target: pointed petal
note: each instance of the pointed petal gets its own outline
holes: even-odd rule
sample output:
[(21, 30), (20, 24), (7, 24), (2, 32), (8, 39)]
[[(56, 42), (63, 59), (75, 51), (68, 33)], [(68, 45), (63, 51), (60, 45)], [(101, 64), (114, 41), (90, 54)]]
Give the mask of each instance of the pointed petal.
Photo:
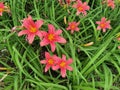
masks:
[(60, 35), (62, 32), (62, 30), (57, 30), (55, 33), (55, 35)]
[(51, 51), (54, 52), (56, 47), (55, 43), (51, 43), (50, 45), (51, 47)]
[(52, 24), (48, 24), (48, 27), (49, 31), (47, 32), (52, 33), (56, 32), (55, 31), (55, 29), (53, 25)]
[(99, 26), (98, 25), (97, 30), (100, 30), (102, 28)]
[(69, 27), (67, 28), (66, 29), (66, 30), (70, 30), (70, 27)]
[(68, 62), (66, 62), (68, 65), (72, 63), (74, 61), (70, 58), (70, 59), (66, 61)]
[(37, 20), (35, 23), (37, 28), (40, 28), (43, 24), (43, 20)]
[(100, 24), (100, 21), (96, 21), (96, 24)]
[(62, 68), (61, 70), (61, 74), (63, 78), (66, 76), (66, 69)]
[(46, 64), (47, 63), (46, 60), (41, 60), (40, 63), (42, 64)]
[(59, 65), (55, 65), (57, 66), (52, 66), (53, 71), (54, 70), (58, 70), (60, 68)]
[(38, 30), (36, 33), (37, 36), (41, 38), (43, 37), (42, 34), (42, 32)]
[(32, 45), (33, 39), (34, 41), (35, 34), (31, 34), (29, 35), (28, 35), (27, 39), (30, 45), (31, 43)]
[(50, 65), (46, 65), (45, 70), (45, 72), (49, 71), (47, 70), (50, 69)]
[(49, 44), (48, 40), (44, 38), (40, 43), (40, 46), (45, 46)]
[(21, 30), (18, 34), (18, 36), (21, 36), (25, 34), (28, 34), (30, 32), (27, 30)]
[(57, 38), (56, 36), (56, 41), (60, 43), (66, 43), (66, 41), (63, 37), (59, 36)]
[(66, 69), (72, 71), (74, 69), (70, 66), (65, 67), (68, 68)]
[(75, 30), (75, 31), (79, 31), (79, 30), (78, 26)]
[(45, 56), (47, 60), (48, 59), (51, 57), (49, 53), (47, 52), (45, 52)]
[(62, 60), (66, 61), (66, 56), (64, 55), (62, 55)]
[(106, 29), (103, 29), (103, 32), (106, 32)]

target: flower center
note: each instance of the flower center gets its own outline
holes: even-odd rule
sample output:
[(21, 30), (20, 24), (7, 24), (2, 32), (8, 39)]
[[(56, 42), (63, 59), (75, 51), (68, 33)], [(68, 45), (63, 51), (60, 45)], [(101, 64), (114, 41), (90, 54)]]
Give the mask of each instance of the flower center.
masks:
[(30, 32), (35, 33), (37, 31), (36, 27), (32, 27), (31, 25), (30, 30)]
[(103, 28), (105, 27), (105, 24), (103, 23), (99, 25)]
[(48, 62), (48, 63), (52, 65), (54, 62), (54, 60), (53, 59), (49, 59)]
[(66, 64), (63, 60), (60, 64), (60, 67), (65, 67)]
[(75, 29), (75, 25), (73, 23), (70, 27), (71, 29)]
[(3, 8), (0, 8), (0, 12), (4, 11), (3, 10)]
[(83, 11), (83, 8), (81, 6), (77, 9), (80, 11)]
[(53, 34), (49, 34), (48, 36), (48, 40), (52, 41), (53, 39), (54, 41), (54, 35)]

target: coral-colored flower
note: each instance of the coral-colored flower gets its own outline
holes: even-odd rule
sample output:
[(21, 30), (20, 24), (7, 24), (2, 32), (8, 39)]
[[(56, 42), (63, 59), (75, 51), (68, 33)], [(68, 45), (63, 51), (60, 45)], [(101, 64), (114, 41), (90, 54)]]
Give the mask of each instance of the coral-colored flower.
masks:
[(76, 22), (71, 22), (67, 23), (70, 25), (67, 27), (67, 30), (71, 30), (71, 34), (72, 33), (75, 31), (79, 31), (78, 24), (79, 26), (79, 21), (78, 23)]
[(77, 9), (77, 11), (76, 15), (79, 15), (81, 13), (85, 15), (88, 13), (85, 11), (90, 9), (90, 8), (87, 4), (87, 2), (84, 2), (84, 4), (81, 0), (77, 0), (77, 3), (72, 6)]
[(99, 30), (103, 29), (103, 32), (106, 32), (107, 27), (109, 29), (111, 29), (110, 22), (110, 20), (106, 21), (106, 18), (104, 17), (100, 19), (102, 20), (100, 21), (96, 21), (96, 24), (98, 24), (97, 30)]
[(60, 69), (61, 71), (62, 78), (63, 77), (67, 76), (66, 75), (66, 70), (68, 70), (72, 71), (74, 69), (70, 66), (68, 65), (71, 64), (73, 61), (71, 58), (67, 60), (66, 61), (66, 56), (64, 55), (62, 55), (62, 58), (58, 60), (57, 64), (55, 65), (57, 66), (53, 66), (53, 70), (57, 70)]
[(59, 36), (62, 32), (62, 30), (56, 30), (55, 32), (55, 28), (52, 24), (48, 24), (48, 28), (49, 30), (47, 34), (47, 32), (43, 32), (43, 37), (44, 37), (42, 41), (40, 43), (41, 46), (45, 46), (49, 44), (50, 44), (52, 52), (54, 52), (56, 47), (55, 43), (57, 42), (60, 43), (66, 43), (66, 41), (63, 37)]
[(39, 29), (42, 25), (43, 24), (43, 20), (38, 20), (35, 22), (33, 21), (31, 16), (29, 15), (27, 19), (26, 17), (23, 21), (23, 22), (22, 26), (26, 29), (21, 31), (18, 33), (18, 36), (21, 36), (25, 34), (27, 35), (27, 39), (30, 45), (31, 44), (32, 44), (33, 41), (35, 36), (37, 35), (38, 36), (41, 38), (42, 38), (42, 31), (39, 30)]
[(0, 2), (0, 15), (1, 17), (4, 10), (4, 6), (5, 7), (3, 3), (4, 2)]
[(114, 0), (107, 0), (107, 6), (112, 8), (113, 10), (115, 7)]
[(52, 67), (58, 62), (56, 61), (60, 58), (55, 55), (51, 56), (48, 52), (45, 52), (45, 56), (46, 60), (41, 60), (40, 63), (42, 64), (46, 64), (45, 71), (46, 73), (50, 68), (50, 67), (54, 68)]

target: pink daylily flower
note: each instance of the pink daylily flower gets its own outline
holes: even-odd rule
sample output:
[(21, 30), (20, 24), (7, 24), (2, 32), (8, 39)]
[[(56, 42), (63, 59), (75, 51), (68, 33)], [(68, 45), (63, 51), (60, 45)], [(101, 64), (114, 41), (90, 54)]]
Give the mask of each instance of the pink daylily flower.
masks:
[(27, 39), (30, 45), (31, 44), (32, 44), (33, 41), (35, 36), (37, 35), (38, 37), (42, 38), (42, 31), (39, 30), (39, 29), (43, 24), (43, 20), (38, 20), (35, 22), (33, 21), (31, 16), (29, 15), (27, 19), (26, 17), (23, 21), (23, 22), (22, 26), (26, 29), (21, 31), (18, 33), (18, 36), (21, 36), (26, 34), (27, 35)]
[(79, 31), (78, 24), (79, 26), (79, 22), (69, 22), (68, 24), (69, 26), (65, 29), (67, 30), (71, 30), (71, 34), (72, 33), (75, 31)]
[(72, 6), (77, 9), (77, 11), (76, 15), (79, 15), (81, 12), (84, 16), (85, 15), (88, 13), (85, 11), (90, 9), (90, 8), (87, 4), (87, 2), (84, 2), (84, 4), (81, 0), (77, 0), (77, 3)]
[(106, 32), (106, 29), (111, 29), (110, 22), (110, 20), (106, 21), (106, 19), (107, 18), (103, 17), (102, 16), (101, 21), (96, 21), (96, 24), (98, 24), (97, 30), (99, 30), (103, 29), (103, 32)]
[(42, 64), (46, 64), (45, 71), (46, 73), (50, 68), (50, 67), (54, 68), (52, 67), (58, 62), (56, 61), (60, 58), (55, 55), (51, 56), (48, 52), (45, 52), (45, 57), (46, 59), (45, 60), (41, 60), (40, 63)]
[(3, 3), (4, 2), (0, 2), (0, 15), (1, 17), (4, 10), (4, 6), (5, 7)]
[(57, 70), (60, 69), (61, 70), (61, 74), (63, 78), (66, 76), (66, 70), (68, 70), (72, 71), (74, 69), (70, 66), (68, 65), (71, 64), (73, 61), (71, 58), (67, 60), (66, 61), (66, 56), (64, 55), (62, 55), (62, 58), (58, 60), (57, 64), (55, 65), (57, 66), (53, 66), (53, 70)]
[(115, 7), (114, 0), (107, 0), (107, 6), (112, 8), (113, 10)]
[(55, 45), (56, 42), (61, 43), (66, 43), (66, 41), (63, 37), (59, 36), (62, 32), (62, 30), (56, 30), (55, 32), (55, 28), (52, 24), (48, 24), (48, 30), (49, 28), (48, 33), (44, 31), (43, 32), (43, 37), (44, 37), (42, 41), (40, 42), (40, 46), (45, 46), (49, 44), (50, 44), (52, 52), (54, 52), (56, 47), (56, 43)]

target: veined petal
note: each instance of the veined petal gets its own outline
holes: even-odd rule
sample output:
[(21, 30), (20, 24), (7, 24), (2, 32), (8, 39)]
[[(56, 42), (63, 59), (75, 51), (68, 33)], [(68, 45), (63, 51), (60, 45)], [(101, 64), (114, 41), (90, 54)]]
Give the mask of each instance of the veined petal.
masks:
[(52, 69), (54, 70), (58, 70), (60, 68), (59, 65), (55, 65), (57, 66), (53, 66)]
[(63, 37), (59, 36), (57, 36), (56, 39), (57, 42), (62, 43), (66, 43), (66, 41)]
[(62, 60), (66, 61), (66, 57), (63, 53), (62, 58)]
[(53, 52), (54, 52), (56, 47), (55, 43), (50, 43), (52, 53)]
[(69, 27), (67, 28), (66, 29), (66, 30), (70, 30), (70, 27)]
[(68, 68), (66, 69), (72, 71), (74, 69), (70, 66), (65, 67)]
[(18, 36), (22, 36), (22, 35), (30, 33), (27, 31), (29, 30), (21, 30), (18, 34)]
[(45, 46), (49, 44), (48, 40), (45, 38), (40, 42), (40, 46)]
[(41, 38), (43, 37), (42, 34), (42, 32), (38, 30), (36, 33), (37, 36)]
[(40, 28), (43, 24), (43, 20), (37, 20), (35, 23), (37, 28)]
[(34, 41), (35, 34), (29, 34), (27, 38), (27, 39), (30, 45), (31, 43), (32, 45), (33, 39)]
[(47, 60), (48, 59), (50, 58), (50, 54), (47, 52), (45, 52), (45, 56)]
[(50, 65), (46, 65), (45, 70), (46, 73), (50, 67)]
[(65, 62), (67, 62), (67, 64), (71, 64), (73, 61), (71, 58)]
[(46, 60), (41, 60), (40, 63), (42, 64), (46, 64), (47, 63)]
[(100, 24), (101, 22), (100, 21), (96, 21), (96, 24)]
[(49, 31), (47, 32), (51, 33), (54, 33), (55, 32), (55, 28), (52, 24), (48, 24), (48, 27)]
[(62, 30), (57, 30), (55, 33), (55, 35), (60, 35), (62, 32)]
[(100, 30), (102, 28), (99, 26), (98, 25), (97, 30)]
[(63, 78), (66, 76), (66, 69), (62, 68), (61, 69), (61, 74)]

